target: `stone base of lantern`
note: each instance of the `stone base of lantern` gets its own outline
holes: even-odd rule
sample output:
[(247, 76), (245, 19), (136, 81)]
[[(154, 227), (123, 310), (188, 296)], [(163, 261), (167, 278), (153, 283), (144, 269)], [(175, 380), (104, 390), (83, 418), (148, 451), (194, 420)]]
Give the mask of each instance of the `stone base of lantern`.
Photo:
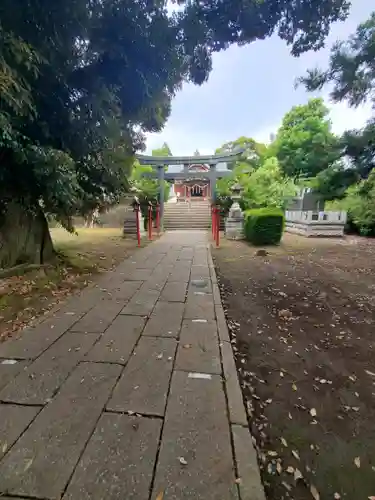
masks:
[(230, 209), (228, 217), (225, 220), (225, 238), (232, 240), (240, 240), (244, 239), (244, 217), (239, 205), (235, 202)]
[(230, 240), (244, 240), (243, 219), (236, 219), (227, 217), (225, 220), (225, 237)]

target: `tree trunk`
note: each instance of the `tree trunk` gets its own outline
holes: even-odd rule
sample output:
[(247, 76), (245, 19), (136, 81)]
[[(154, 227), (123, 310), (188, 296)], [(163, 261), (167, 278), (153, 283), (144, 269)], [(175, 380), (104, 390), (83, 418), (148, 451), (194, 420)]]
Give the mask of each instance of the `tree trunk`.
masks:
[(45, 216), (39, 206), (32, 209), (27, 208), (16, 202), (12, 202), (7, 205), (5, 212), (0, 217), (0, 268), (12, 267), (16, 265), (25, 263), (36, 264), (42, 264), (52, 259), (55, 255), (52, 241), (47, 221)]
[(84, 220), (84, 226), (87, 228), (93, 228), (94, 226), (94, 211), (95, 210), (91, 211), (87, 214), (85, 215)]

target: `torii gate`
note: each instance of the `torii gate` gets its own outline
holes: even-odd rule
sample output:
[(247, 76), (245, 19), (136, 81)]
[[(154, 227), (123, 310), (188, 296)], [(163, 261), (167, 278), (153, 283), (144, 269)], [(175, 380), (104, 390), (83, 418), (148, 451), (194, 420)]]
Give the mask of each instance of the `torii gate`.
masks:
[[(214, 155), (202, 156), (149, 156), (140, 154), (136, 154), (137, 159), (141, 165), (148, 165), (157, 171), (157, 177), (159, 180), (159, 189), (160, 211), (161, 227), (163, 227), (164, 207), (164, 181), (170, 179), (174, 179), (178, 178), (185, 179), (192, 176), (204, 178), (209, 176), (211, 195), (214, 202), (216, 195), (216, 186), (217, 172), (216, 167), (218, 163), (230, 163), (236, 160), (237, 157), (243, 153), (243, 149), (233, 152)], [(198, 164), (205, 165), (209, 165), (209, 172), (200, 172), (188, 173), (187, 170), (189, 166)], [(184, 172), (176, 173), (166, 173), (164, 168), (170, 165), (182, 165), (186, 167)], [(225, 176), (230, 175), (231, 171), (222, 171), (219, 176)], [(150, 176), (156, 176), (152, 174)]]

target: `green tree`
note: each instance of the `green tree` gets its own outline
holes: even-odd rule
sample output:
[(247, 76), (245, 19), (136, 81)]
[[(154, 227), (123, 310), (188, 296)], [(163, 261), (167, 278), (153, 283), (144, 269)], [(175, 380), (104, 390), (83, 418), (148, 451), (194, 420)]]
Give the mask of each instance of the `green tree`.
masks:
[(297, 190), (296, 186), (291, 179), (284, 177), (282, 170), (279, 165), (277, 158), (272, 157), (265, 160), (263, 164), (250, 175), (243, 174), (239, 176), (238, 180), (243, 187), (243, 194), (242, 196), (244, 208), (277, 207), (284, 208), (288, 198), (295, 195)]
[(242, 136), (234, 141), (227, 142), (215, 151), (216, 154), (225, 153), (232, 153), (238, 151), (242, 151), (237, 160), (227, 166), (232, 170), (239, 167), (249, 172), (259, 167), (267, 153), (267, 146), (254, 140), (254, 139)]
[(172, 156), (172, 154), (171, 150), (166, 142), (165, 141), (161, 147), (162, 148), (159, 148), (152, 150), (152, 156)]
[(328, 110), (324, 104), (322, 99), (312, 99), (305, 105), (295, 106), (284, 116), (281, 127), (278, 131), (275, 143), (276, 152), (281, 167), (285, 175), (296, 178), (302, 177), (306, 178), (313, 177), (333, 164), (341, 155), (338, 138), (331, 131), (331, 123), (328, 117)]
[(309, 91), (320, 89), (329, 82), (333, 86), (330, 96), (334, 102), (339, 102), (347, 99), (350, 106), (356, 106), (368, 100), (375, 101), (375, 12), (373, 12), (367, 21), (359, 25), (355, 33), (346, 41), (340, 41), (335, 44), (331, 51), (328, 70), (321, 70), (317, 68), (308, 71), (306, 76), (299, 79), (299, 83), (303, 83)]

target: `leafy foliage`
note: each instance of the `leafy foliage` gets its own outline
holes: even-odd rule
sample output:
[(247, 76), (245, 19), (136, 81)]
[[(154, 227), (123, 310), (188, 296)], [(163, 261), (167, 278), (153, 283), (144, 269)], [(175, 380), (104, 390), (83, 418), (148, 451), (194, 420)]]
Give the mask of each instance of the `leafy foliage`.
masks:
[(284, 208), (288, 197), (295, 195), (297, 188), (292, 179), (284, 177), (276, 157), (272, 157), (265, 160), (263, 164), (250, 175), (245, 175), (239, 176), (239, 181), (244, 188), (242, 197), (244, 208), (273, 207)]
[(349, 188), (344, 199), (341, 203), (341, 207), (347, 210), (350, 218), (359, 230), (360, 234), (367, 236), (375, 236), (375, 170), (373, 170), (367, 179), (363, 180)]
[(324, 104), (322, 99), (311, 99), (306, 105), (296, 106), (291, 109), (285, 116), (278, 132), (275, 144), (280, 165), (285, 175), (296, 178), (301, 177), (313, 177), (333, 164), (340, 156), (339, 144), (338, 140), (331, 131), (331, 124), (328, 118), (328, 110)]
[(236, 161), (228, 165), (228, 168), (232, 170), (238, 167), (245, 171), (251, 172), (252, 169), (258, 168), (267, 151), (267, 146), (261, 143), (256, 142), (254, 139), (242, 136), (234, 141), (227, 142), (220, 147), (216, 149), (215, 154), (226, 153), (231, 153), (242, 150), (242, 153)]
[(367, 100), (372, 100), (375, 104), (375, 12), (373, 12), (369, 19), (365, 22), (359, 25), (355, 34), (350, 37), (347, 41), (340, 41), (336, 43), (332, 49), (330, 57), (329, 68), (325, 71), (316, 68), (308, 71), (307, 76), (300, 78), (299, 82), (303, 83), (309, 91), (320, 89), (327, 83), (331, 83), (333, 87), (331, 94), (331, 98), (336, 102), (347, 100), (350, 106), (357, 106)]
[(257, 209), (252, 209), (245, 212), (245, 219), (244, 230), (246, 239), (254, 245), (274, 245), (280, 243), (284, 227), (284, 215), (282, 210), (273, 208), (259, 208)]
[(166, 142), (165, 141), (161, 147), (161, 148), (154, 149), (152, 152), (152, 156), (172, 156), (172, 153), (170, 148)]

